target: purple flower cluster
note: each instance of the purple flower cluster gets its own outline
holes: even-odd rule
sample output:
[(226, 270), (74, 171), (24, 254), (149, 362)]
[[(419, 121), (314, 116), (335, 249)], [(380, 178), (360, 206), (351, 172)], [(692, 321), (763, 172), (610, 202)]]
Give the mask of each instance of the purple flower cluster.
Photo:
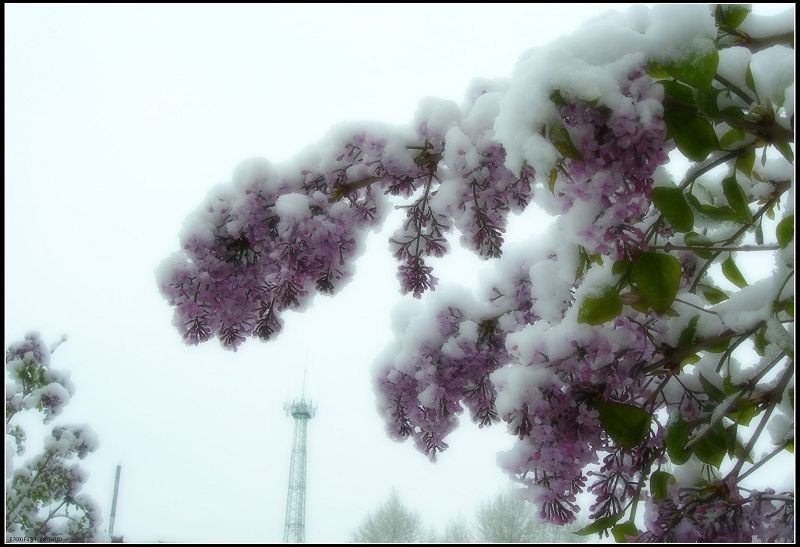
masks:
[[(488, 137), (490, 125), (471, 132), (475, 138), (458, 140), (464, 145), (450, 155), (457, 158), (468, 147), (477, 160), (468, 170), (462, 164), (443, 161), (446, 145), (442, 131), (435, 131), (423, 120), (414, 135), (403, 135), (383, 130), (345, 132), (299, 164), (277, 169), (264, 162), (250, 161), (236, 171), (232, 187), (218, 189), (186, 224), (182, 238), (183, 250), (164, 262), (159, 270), (159, 288), (175, 309), (175, 323), (187, 342), (196, 344), (216, 336), (226, 348), (235, 350), (249, 335), (266, 340), (282, 329), (281, 314), (288, 309), (301, 309), (316, 292), (334, 293), (349, 279), (366, 230), (380, 224), (385, 218), (387, 195), (416, 198), (405, 208), (408, 216), (390, 241), (394, 255), (400, 262), (398, 273), (402, 290), (419, 297), (438, 282), (425, 258), (442, 256), (448, 251), (445, 236), (455, 223), (481, 257), (500, 256), (506, 213), (520, 210), (528, 204), (532, 174), (528, 168), (519, 178), (504, 167), (504, 150)], [(443, 188), (441, 173), (445, 172), (460, 189)]]
[(266, 340), (281, 330), (281, 315), (285, 310), (302, 308), (315, 292), (332, 293), (339, 289), (352, 273), (352, 261), (359, 251), (364, 232), (382, 221), (386, 210), (383, 192), (407, 196), (430, 179), (430, 164), (417, 160), (401, 141), (359, 131), (297, 168), (283, 175), (265, 163), (251, 162), (240, 167), (234, 178), (234, 189), (227, 189), (212, 197), (186, 226), (183, 239), (183, 251), (162, 264), (159, 283), (162, 293), (176, 309), (175, 324), (189, 343), (199, 343), (216, 335), (225, 347), (235, 350), (249, 335)]
[(527, 207), (532, 195), (531, 184), (535, 175), (529, 166), (525, 166), (518, 176), (505, 166), (506, 153), (503, 147), (493, 138), (493, 122), (497, 114), (501, 92), (484, 93), (475, 101), (461, 125), (447, 132), (444, 156), (444, 164), (448, 170), (448, 179), (442, 185), (442, 196), (434, 206), (454, 219), (455, 225), (462, 234), (461, 243), (484, 258), (501, 256), (505, 229), (509, 212), (519, 213)]
[[(615, 320), (613, 334), (599, 328), (554, 327), (545, 333), (525, 329), (507, 339), (508, 350), (525, 366), (515, 365), (492, 376), (501, 395), (507, 390), (510, 395), (503, 405), (502, 419), (509, 424), (509, 432), (519, 437), (517, 445), (500, 459), (500, 466), (531, 490), (528, 497), (540, 506), (542, 518), (557, 524), (571, 522), (577, 509), (576, 494), (583, 492), (590, 477), (596, 477), (587, 488), (597, 498), (591, 509), (593, 519), (614, 514), (633, 493), (632, 486), (642, 460), (648, 458), (660, 439), (660, 432), (650, 432), (646, 441), (632, 450), (616, 446), (600, 426), (594, 402), (605, 401), (632, 404), (641, 407), (649, 392), (640, 369), (654, 356), (654, 347), (641, 326), (625, 317)], [(599, 470), (587, 472), (587, 467), (598, 462), (601, 451), (607, 453)], [(520, 384), (528, 384), (528, 389), (520, 391)], [(547, 342), (552, 337), (560, 342), (556, 344)], [(539, 342), (529, 343), (534, 337)]]
[(434, 324), (416, 327), (421, 333), (409, 354), (387, 355), (376, 378), (376, 388), (380, 396), (379, 409), (386, 422), (389, 435), (396, 440), (412, 437), (418, 449), (435, 461), (436, 454), (448, 448), (444, 438), (457, 426), (457, 416), (463, 412), (462, 404), (469, 410), (473, 420), (482, 427), (498, 421), (494, 403), (495, 392), (488, 376), (508, 360), (503, 343), (504, 334), (499, 330), (496, 318), (474, 316), (453, 300), (442, 305), (435, 314)]
[(657, 85), (641, 70), (635, 70), (622, 87), (620, 92), (629, 100), (614, 110), (581, 102), (569, 103), (562, 107), (561, 116), (579, 156), (568, 158), (554, 188), (556, 198), (560, 201), (562, 212), (568, 212), (577, 201), (593, 205), (590, 211), (581, 210), (580, 214), (584, 219), (578, 222), (577, 236), (588, 250), (619, 259), (625, 258), (642, 250), (643, 233), (637, 225), (649, 210), (652, 176), (656, 168), (667, 161), (668, 146), (662, 109), (663, 89)]
[(765, 543), (784, 542), (794, 542), (794, 493), (784, 493), (778, 496), (770, 489), (763, 492), (746, 490), (737, 486), (733, 480), (722, 480), (701, 488), (671, 488), (667, 498), (657, 503), (648, 497), (645, 514), (645, 525), (647, 530), (634, 539), (641, 542), (715, 543), (724, 542), (750, 543), (756, 541)]

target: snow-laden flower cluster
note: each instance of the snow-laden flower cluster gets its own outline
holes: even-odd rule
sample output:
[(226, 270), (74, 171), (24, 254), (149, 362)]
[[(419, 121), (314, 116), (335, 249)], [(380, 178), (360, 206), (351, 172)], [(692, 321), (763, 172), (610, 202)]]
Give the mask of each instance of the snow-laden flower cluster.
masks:
[[(102, 520), (96, 503), (81, 491), (87, 479), (87, 474), (74, 459), (82, 459), (98, 448), (98, 438), (88, 425), (74, 426), (61, 425), (54, 427), (44, 441), (44, 450), (20, 465), (15, 465), (13, 454), (22, 455), (25, 449), (26, 432), (20, 425), (13, 425), (18, 414), (27, 410), (37, 410), (42, 413), (44, 423), (48, 423), (64, 409), (75, 389), (67, 373), (50, 368), (51, 350), (42, 340), (38, 332), (27, 334), (23, 341), (11, 344), (6, 351), (6, 370), (10, 381), (6, 386), (6, 536), (34, 540), (46, 536), (69, 542), (88, 542), (102, 540), (99, 528)], [(16, 450), (9, 450), (12, 438), (16, 445)]]
[[(793, 493), (756, 492), (740, 482), (782, 450), (792, 448), (793, 330), (793, 211), (790, 204), (770, 226), (793, 183), (793, 78), (785, 24), (761, 23), (743, 6), (642, 7), (594, 20), (573, 36), (524, 54), (510, 80), (475, 80), (462, 105), (434, 99), (423, 100), (410, 130), (364, 125), (340, 127), (311, 152), (281, 166), (250, 160), (236, 171), (232, 185), (217, 188), (184, 227), (181, 251), (161, 265), (158, 285), (175, 310), (175, 324), (187, 342), (198, 343), (215, 336), (230, 350), (252, 335), (265, 340), (281, 329), (281, 313), (304, 307), (315, 292), (335, 293), (350, 277), (366, 231), (382, 223), (391, 204), (407, 213), (390, 240), (402, 291), (420, 298), (439, 283), (428, 258), (445, 256), (451, 231), (482, 259), (497, 259), (497, 275), (479, 297), (439, 287), (425, 305), (396, 316), (397, 339), (375, 363), (377, 404), (391, 438), (410, 439), (432, 460), (448, 447), (446, 440), (465, 408), (481, 427), (503, 420), (518, 442), (497, 461), (523, 487), (519, 494), (540, 506), (542, 517), (560, 525), (574, 520), (580, 493), (592, 495), (590, 531), (655, 540), (788, 540), (793, 532)], [(523, 211), (531, 201), (558, 217), (541, 242), (509, 252), (503, 241), (509, 214)], [(735, 264), (736, 252), (771, 251), (776, 262), (772, 277), (750, 284)], [(661, 168), (673, 147), (696, 163), (678, 185)], [(777, 448), (756, 463), (750, 458), (760, 432), (769, 431)], [(759, 417), (759, 427), (746, 448), (736, 429)], [(749, 340), (758, 357), (743, 367), (737, 348)], [(707, 272), (715, 265), (737, 290), (721, 289)], [(634, 528), (640, 500), (647, 509), (645, 533)]]

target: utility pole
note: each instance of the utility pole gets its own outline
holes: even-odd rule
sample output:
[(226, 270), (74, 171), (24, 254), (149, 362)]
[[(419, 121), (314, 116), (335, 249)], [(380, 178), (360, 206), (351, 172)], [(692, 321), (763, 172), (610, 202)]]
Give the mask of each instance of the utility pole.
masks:
[(113, 539), (114, 528), (116, 513), (116, 509), (118, 496), (119, 486), (121, 471), (121, 465), (118, 464), (116, 467), (115, 480), (113, 493), (111, 510), (110, 515), (108, 532), (109, 538)]

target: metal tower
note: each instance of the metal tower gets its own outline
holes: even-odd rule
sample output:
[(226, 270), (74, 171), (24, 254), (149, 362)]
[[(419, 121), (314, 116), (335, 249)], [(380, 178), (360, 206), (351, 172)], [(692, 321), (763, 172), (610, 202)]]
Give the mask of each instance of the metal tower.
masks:
[(284, 534), (283, 539), (284, 543), (305, 543), (305, 505), (306, 483), (306, 432), (308, 420), (314, 417), (316, 409), (312, 405), (310, 401), (306, 401), (303, 394), (300, 400), (283, 404), (286, 414), (294, 418), (295, 424), (286, 507)]

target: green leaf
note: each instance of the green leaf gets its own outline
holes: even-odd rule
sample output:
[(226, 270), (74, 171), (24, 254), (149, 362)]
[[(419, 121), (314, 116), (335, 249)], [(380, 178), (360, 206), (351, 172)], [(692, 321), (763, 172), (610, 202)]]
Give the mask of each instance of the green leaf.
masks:
[(693, 109), (676, 106), (670, 106), (665, 109), (664, 117), (667, 127), (669, 136), (674, 140), (677, 147), (685, 156), (694, 161), (702, 161), (714, 150), (719, 149), (719, 143), (712, 124)]
[(722, 423), (719, 421), (712, 427), (706, 431), (700, 439), (695, 442), (692, 448), (695, 455), (702, 461), (719, 469), (721, 463), (727, 451), (725, 441), (725, 437)]
[(695, 354), (690, 355), (684, 359), (681, 363), (681, 367), (688, 364), (694, 364), (700, 361), (701, 359), (699, 355), (695, 353)]
[(794, 442), (792, 441), (785, 443), (784, 449), (790, 452), (790, 453), (794, 453)]
[(677, 294), (681, 279), (681, 268), (680, 263), (676, 257), (667, 254), (651, 252), (646, 252), (639, 255), (634, 262), (631, 271), (631, 279), (635, 290), (652, 309), (658, 313), (664, 313), (669, 309)]
[(791, 147), (788, 142), (783, 141), (779, 142), (773, 143), (773, 145), (784, 157), (789, 163), (794, 163), (794, 156)]
[(667, 427), (665, 437), (665, 441), (667, 452), (671, 461), (675, 464), (679, 465), (685, 463), (691, 457), (691, 450), (687, 449), (689, 425), (687, 422), (680, 418)]
[(728, 295), (720, 289), (716, 287), (710, 285), (702, 284), (700, 287), (704, 297), (713, 305), (728, 299)]
[(656, 80), (661, 80), (665, 79), (670, 78), (670, 74), (658, 63), (654, 61), (650, 61), (647, 66), (647, 74), (652, 78)]
[(755, 238), (756, 242), (759, 246), (764, 244), (763, 228), (763, 218), (759, 220), (758, 225), (757, 225), (755, 233)]
[(774, 220), (775, 216), (775, 204), (774, 201), (766, 211), (766, 215), (770, 220)]
[(754, 341), (754, 348), (757, 354), (763, 357), (765, 354), (767, 344), (766, 335), (766, 329), (767, 328), (763, 327), (757, 331)]
[(793, 214), (782, 219), (776, 228), (776, 235), (778, 243), (781, 248), (784, 248), (792, 241), (794, 228), (793, 221)]
[(725, 178), (722, 182), (723, 191), (729, 204), (737, 216), (737, 220), (744, 224), (748, 224), (752, 222), (752, 213), (749, 208), (746, 195), (736, 180), (735, 174)]
[(676, 484), (676, 480), (674, 476), (667, 472), (658, 470), (652, 473), (650, 480), (650, 489), (652, 496), (655, 501), (661, 501), (665, 499), (667, 495), (668, 483)]
[(720, 147), (727, 150), (731, 148), (733, 144), (734, 144), (742, 140), (746, 137), (746, 133), (742, 130), (737, 128), (732, 128), (723, 135), (720, 139)]
[(726, 338), (712, 345), (709, 345), (704, 348), (706, 352), (713, 353), (721, 353), (725, 352), (728, 348), (730, 344), (730, 338)]
[(691, 230), (694, 224), (694, 218), (693, 213), (687, 202), (681, 189), (674, 187), (657, 187), (652, 190), (651, 198), (654, 204), (662, 213), (677, 232), (687, 232)]
[(751, 148), (736, 159), (735, 165), (735, 169), (740, 171), (747, 177), (752, 177), (753, 168), (755, 161), (755, 149), (751, 147)]
[(710, 89), (713, 79), (716, 74), (719, 58), (718, 53), (716, 49), (712, 49), (702, 52), (694, 52), (688, 57), (680, 61), (666, 63), (662, 66), (668, 73), (678, 80), (699, 89)]
[(751, 420), (761, 412), (757, 404), (751, 400), (746, 398), (742, 398), (736, 400), (732, 409), (727, 413), (727, 417), (739, 424), (743, 426), (749, 426)]
[(585, 298), (580, 307), (578, 313), (578, 323), (583, 323), (593, 325), (598, 325), (615, 318), (619, 315), (622, 310), (622, 303), (616, 290), (612, 287), (605, 287), (598, 295)]
[[(684, 237), (684, 241), (688, 246), (697, 247), (710, 247), (714, 244), (709, 238), (704, 235), (699, 234), (695, 232), (689, 232)], [(693, 252), (702, 258), (709, 259), (713, 256), (713, 252), (709, 250), (710, 251), (695, 250)]]
[(612, 533), (617, 543), (628, 543), (627, 536), (638, 536), (640, 532), (638, 530), (633, 522), (628, 521), (622, 524), (614, 526), (612, 529)]
[(754, 463), (752, 457), (749, 452), (746, 451), (745, 447), (741, 441), (737, 437), (736, 444), (734, 451), (734, 457), (739, 459), (743, 459), (745, 461), (749, 463)]
[(552, 103), (556, 106), (560, 108), (566, 105), (567, 103), (561, 94), (560, 90), (556, 89), (550, 95), (550, 99)]
[(553, 168), (550, 172), (549, 177), (549, 188), (552, 194), (553, 192), (554, 194), (554, 189), (557, 178), (558, 172), (557, 168)]
[(598, 411), (601, 424), (604, 430), (616, 444), (625, 448), (634, 448), (643, 442), (649, 430), (651, 417), (649, 413), (636, 406), (624, 403), (600, 401), (592, 402), (593, 407)]
[(729, 456), (734, 457), (738, 440), (737, 431), (738, 427), (738, 423), (734, 423), (729, 426), (725, 427), (723, 431), (723, 435), (725, 439), (725, 445), (726, 451)]
[(558, 124), (549, 125), (549, 131), (548, 133), (550, 141), (563, 157), (579, 160), (583, 159), (581, 154), (573, 142), (567, 130), (563, 125)]
[(789, 317), (794, 318), (794, 296), (787, 298), (783, 303), (783, 310)]
[(686, 198), (693, 208), (708, 218), (719, 221), (733, 221), (737, 219), (737, 215), (729, 206), (717, 206), (701, 203), (693, 194), (689, 193)]
[(722, 272), (729, 281), (740, 288), (745, 288), (748, 284), (733, 260), (732, 256), (730, 256), (722, 263)]
[(686, 107), (696, 107), (694, 94), (692, 88), (673, 80), (659, 82), (664, 88), (665, 95), (670, 98), (679, 103), (683, 103)]
[(613, 263), (612, 268), (612, 275), (622, 275), (627, 273), (630, 269), (631, 265), (630, 261), (626, 260), (618, 260)]
[(730, 30), (734, 30), (741, 24), (751, 11), (751, 5), (736, 5), (720, 4), (716, 6), (715, 15), (715, 19), (718, 26), (723, 27)]
[(695, 315), (689, 322), (686, 328), (681, 332), (678, 343), (678, 347), (686, 347), (691, 345), (695, 341), (696, 328), (699, 320), (699, 316)]
[(717, 102), (717, 96), (721, 90), (711, 89), (706, 89), (702, 90), (696, 89), (693, 92), (694, 101), (700, 111), (711, 119), (715, 118), (719, 113)]
[(748, 63), (748, 67), (746, 71), (745, 78), (745, 84), (751, 91), (756, 92), (756, 88), (751, 68), (751, 67)]
[(723, 391), (718, 388), (701, 374), (699, 376), (700, 382), (707, 395), (716, 402), (720, 402), (725, 399), (725, 395)]
[(590, 524), (575, 532), (576, 535), (585, 536), (600, 532), (611, 527), (622, 517), (624, 513), (621, 513), (597, 519)]

